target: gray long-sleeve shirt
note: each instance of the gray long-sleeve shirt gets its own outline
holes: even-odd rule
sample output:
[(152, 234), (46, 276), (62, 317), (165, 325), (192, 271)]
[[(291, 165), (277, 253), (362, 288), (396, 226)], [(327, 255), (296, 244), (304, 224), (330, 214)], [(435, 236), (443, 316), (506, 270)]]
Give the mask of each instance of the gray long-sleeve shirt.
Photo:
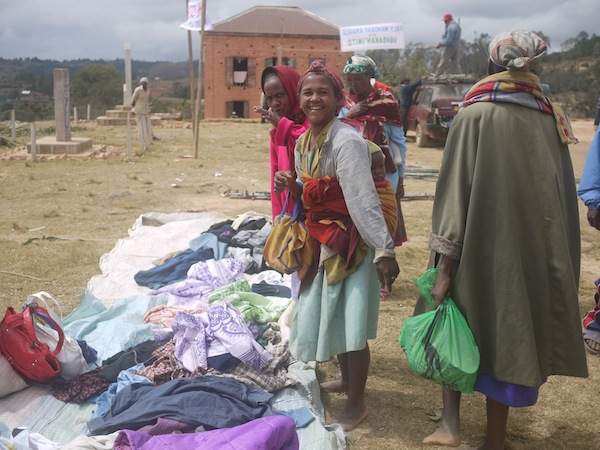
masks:
[[(394, 244), (387, 227), (373, 180), (371, 170), (371, 159), (366, 142), (360, 134), (351, 127), (335, 119), (322, 146), (320, 156), (320, 177), (329, 176), (336, 177), (339, 181), (350, 216), (365, 243), (375, 250), (374, 262), (383, 257), (394, 257)], [(301, 175), (301, 164), (300, 139), (297, 144), (295, 155), (295, 166), (299, 184), (302, 184)], [(332, 254), (328, 249), (322, 246), (321, 261)]]

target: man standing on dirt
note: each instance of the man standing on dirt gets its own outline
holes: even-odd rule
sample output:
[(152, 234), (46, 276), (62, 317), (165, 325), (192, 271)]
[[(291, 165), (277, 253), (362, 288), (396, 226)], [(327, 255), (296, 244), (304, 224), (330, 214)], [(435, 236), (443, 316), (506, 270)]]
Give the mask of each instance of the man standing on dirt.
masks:
[(133, 92), (131, 105), (136, 115), (140, 144), (140, 151), (142, 155), (151, 143), (153, 138), (150, 116), (150, 92), (148, 86), (148, 80), (145, 76), (140, 79), (140, 84)]
[(441, 41), (437, 46), (437, 48), (443, 48), (441, 58), (435, 73), (436, 77), (444, 73), (462, 73), (460, 65), (460, 49), (461, 27), (453, 18), (452, 14), (447, 13), (442, 17), (445, 24), (445, 31)]

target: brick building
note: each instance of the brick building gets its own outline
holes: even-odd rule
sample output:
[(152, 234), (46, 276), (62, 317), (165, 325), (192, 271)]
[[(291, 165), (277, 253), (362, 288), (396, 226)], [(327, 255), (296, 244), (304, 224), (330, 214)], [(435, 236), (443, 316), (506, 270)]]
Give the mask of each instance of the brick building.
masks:
[(260, 86), (260, 76), (265, 67), (277, 64), (278, 59), (284, 64), (291, 65), (302, 73), (313, 59), (323, 59), (330, 69), (335, 69), (340, 75), (344, 64), (350, 54), (340, 52), (339, 31), (338, 27), (311, 13), (298, 7), (278, 7), (256, 6), (237, 15), (213, 25), (212, 30), (205, 32), (204, 53), (204, 74), (205, 118), (241, 117), (248, 118), (259, 118), (258, 114), (254, 113), (253, 107), (260, 104), (261, 91)]

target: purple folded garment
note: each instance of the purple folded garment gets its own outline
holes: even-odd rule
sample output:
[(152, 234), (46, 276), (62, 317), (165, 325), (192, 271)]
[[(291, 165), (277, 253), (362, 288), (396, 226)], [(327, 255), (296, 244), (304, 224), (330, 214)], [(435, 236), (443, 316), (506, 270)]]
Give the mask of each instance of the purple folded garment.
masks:
[(201, 448), (203, 450), (299, 450), (299, 443), (294, 422), (290, 417), (276, 415), (257, 419), (239, 426), (197, 433), (172, 434), (153, 436), (146, 433), (126, 430), (120, 432), (114, 444), (114, 449), (119, 450), (193, 450)]
[(510, 383), (500, 381), (489, 375), (483, 374), (479, 374), (476, 381), (475, 390), (495, 400), (500, 403), (510, 407), (525, 407), (532, 406), (537, 402), (539, 390), (539, 387), (531, 387)]

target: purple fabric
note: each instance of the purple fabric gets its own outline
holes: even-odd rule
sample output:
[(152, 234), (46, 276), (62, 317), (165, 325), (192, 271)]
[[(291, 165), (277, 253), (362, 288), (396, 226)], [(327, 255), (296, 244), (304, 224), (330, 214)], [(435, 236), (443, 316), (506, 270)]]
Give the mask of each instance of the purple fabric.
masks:
[(174, 338), (176, 343), (175, 356), (187, 370), (193, 372), (199, 368), (208, 369), (207, 357), (229, 353), (250, 367), (259, 370), (264, 369), (272, 359), (272, 355), (256, 342), (252, 333), (236, 308), (227, 303), (215, 303), (209, 307), (207, 314), (193, 315), (183, 312), (178, 312), (173, 326)]
[(244, 267), (243, 263), (235, 259), (229, 258), (218, 260), (209, 260), (205, 262), (200, 262), (191, 266), (187, 273), (187, 277), (185, 280), (165, 286), (154, 293), (169, 293), (172, 297), (168, 304), (178, 304), (201, 300), (218, 288), (231, 283), (241, 277), (244, 271)]
[(495, 400), (500, 403), (510, 407), (526, 407), (535, 405), (538, 399), (539, 387), (529, 387), (500, 381), (489, 375), (483, 374), (479, 374), (476, 381), (475, 390)]
[(156, 436), (152, 436), (146, 433), (126, 430), (120, 432), (114, 444), (114, 449), (119, 450), (193, 450), (197, 449), (208, 450), (299, 450), (299, 443), (295, 428), (294, 421), (288, 417), (276, 415), (257, 419), (237, 427), (220, 429), (198, 433), (172, 434)]

